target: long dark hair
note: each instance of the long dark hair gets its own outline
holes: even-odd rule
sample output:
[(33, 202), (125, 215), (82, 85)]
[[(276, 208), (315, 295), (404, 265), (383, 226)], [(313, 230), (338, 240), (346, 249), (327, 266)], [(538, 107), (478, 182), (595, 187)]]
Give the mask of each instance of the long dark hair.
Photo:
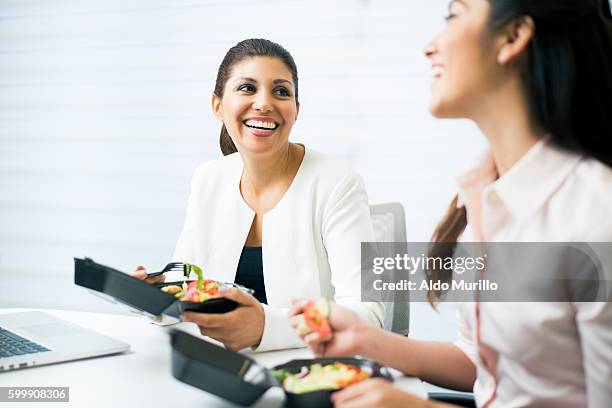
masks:
[[(529, 15), (535, 23), (535, 33), (529, 46), (524, 78), (531, 119), (549, 133), (551, 143), (562, 148), (596, 159), (612, 167), (612, 144), (610, 140), (612, 124), (612, 19), (609, 0), (490, 0), (491, 8), (489, 23), (492, 31), (498, 30), (510, 22)], [(443, 257), (452, 256), (458, 238), (467, 226), (466, 207), (457, 207), (457, 198), (455, 196), (447, 212), (434, 231), (428, 254), (433, 257)], [(433, 270), (428, 272), (430, 280), (450, 281), (452, 272)], [(432, 304), (439, 299), (440, 292), (429, 292), (429, 299)]]
[[(218, 98), (222, 99), (226, 83), (230, 76), (234, 65), (248, 58), (259, 57), (272, 57), (280, 59), (287, 67), (291, 71), (292, 77), (295, 87), (294, 91), (296, 102), (298, 102), (298, 78), (297, 67), (291, 54), (284, 48), (280, 45), (271, 41), (264, 39), (247, 39), (241, 41), (231, 48), (227, 52), (219, 67), (215, 84), (214, 93)], [(220, 147), (223, 155), (238, 152), (225, 126), (223, 124), (220, 135)]]

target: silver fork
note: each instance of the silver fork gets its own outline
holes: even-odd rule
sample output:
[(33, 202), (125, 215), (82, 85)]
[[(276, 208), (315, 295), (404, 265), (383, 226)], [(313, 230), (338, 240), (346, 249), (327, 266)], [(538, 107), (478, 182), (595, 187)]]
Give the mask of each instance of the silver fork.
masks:
[[(188, 265), (182, 262), (172, 262), (168, 264), (160, 271), (147, 274), (147, 278), (158, 276), (171, 271), (182, 271), (184, 275), (187, 275), (187, 269)], [(236, 283), (230, 282), (224, 282), (221, 284), (228, 286), (237, 288), (249, 294), (253, 295), (256, 292), (252, 289)]]
[(185, 264), (182, 262), (171, 262), (166, 265), (161, 271), (149, 273), (146, 277), (147, 278), (155, 277), (171, 271), (179, 271), (185, 272)]

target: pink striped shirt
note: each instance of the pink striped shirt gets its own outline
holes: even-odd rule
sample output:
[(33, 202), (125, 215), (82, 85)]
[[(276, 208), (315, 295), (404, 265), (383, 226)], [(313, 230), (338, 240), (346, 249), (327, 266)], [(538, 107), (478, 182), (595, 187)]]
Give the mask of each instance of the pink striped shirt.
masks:
[[(612, 305), (608, 303), (503, 303), (474, 303), (463, 303), (459, 308), (459, 338), (455, 344), (465, 352), (478, 368), (474, 391), (478, 406), (501, 407), (612, 407)], [(612, 169), (595, 160), (589, 159), (555, 148), (545, 141), (539, 141), (505, 174), (499, 178), (492, 156), (489, 152), (476, 167), (459, 177), (459, 205), (466, 205), (468, 225), (459, 241), (508, 242), (612, 242)]]

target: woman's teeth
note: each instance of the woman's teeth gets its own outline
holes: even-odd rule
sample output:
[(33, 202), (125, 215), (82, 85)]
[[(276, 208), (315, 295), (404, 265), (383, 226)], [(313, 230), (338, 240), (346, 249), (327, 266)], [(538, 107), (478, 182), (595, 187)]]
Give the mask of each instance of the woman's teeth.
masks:
[(265, 129), (268, 130), (274, 130), (278, 126), (276, 123), (272, 122), (268, 122), (252, 120), (248, 120), (244, 122), (246, 126), (253, 128)]

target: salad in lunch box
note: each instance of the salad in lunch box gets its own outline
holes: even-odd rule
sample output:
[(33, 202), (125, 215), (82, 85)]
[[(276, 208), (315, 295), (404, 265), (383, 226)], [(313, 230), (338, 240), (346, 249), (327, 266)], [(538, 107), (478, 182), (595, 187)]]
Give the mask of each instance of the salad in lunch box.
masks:
[(324, 390), (337, 390), (371, 377), (372, 373), (368, 370), (338, 362), (334, 362), (333, 364), (323, 365), (317, 363), (313, 364), (309, 367), (302, 367), (300, 373), (294, 374), (284, 370), (274, 370), (273, 374), (278, 380), (282, 382), (283, 388), (288, 392), (298, 394)]
[(161, 290), (166, 293), (170, 294), (182, 301), (201, 302), (214, 298), (220, 297), (220, 293), (219, 291), (222, 285), (220, 282), (214, 280), (204, 279), (202, 269), (197, 265), (185, 263), (184, 266), (184, 275), (187, 279), (192, 271), (197, 275), (197, 281), (193, 281), (189, 283), (184, 281), (181, 285), (170, 285), (162, 287)]

